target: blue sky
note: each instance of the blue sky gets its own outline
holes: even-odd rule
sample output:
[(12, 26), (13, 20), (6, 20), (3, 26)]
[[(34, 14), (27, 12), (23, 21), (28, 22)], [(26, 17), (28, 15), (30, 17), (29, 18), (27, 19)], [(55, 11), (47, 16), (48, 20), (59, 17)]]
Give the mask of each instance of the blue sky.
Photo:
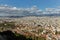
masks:
[(13, 6), (25, 8), (34, 6), (35, 5), (39, 8), (41, 9), (50, 8), (51, 8), (55, 7), (60, 6), (60, 0), (0, 0), (0, 4), (4, 4), (3, 5), (5, 4)]

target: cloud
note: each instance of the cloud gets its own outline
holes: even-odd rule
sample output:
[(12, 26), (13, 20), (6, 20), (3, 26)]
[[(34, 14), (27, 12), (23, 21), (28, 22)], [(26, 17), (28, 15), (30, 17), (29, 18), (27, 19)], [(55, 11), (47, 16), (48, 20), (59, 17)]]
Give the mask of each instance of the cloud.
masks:
[(1, 5), (0, 8), (0, 16), (28, 16), (33, 15), (31, 16), (35, 15), (39, 15), (48, 14), (60, 14), (60, 8), (56, 7), (58, 8), (47, 8), (44, 10), (40, 10), (42, 9), (37, 8), (37, 6), (33, 6), (30, 8), (22, 8), (12, 7), (11, 5), (11, 7), (7, 5)]

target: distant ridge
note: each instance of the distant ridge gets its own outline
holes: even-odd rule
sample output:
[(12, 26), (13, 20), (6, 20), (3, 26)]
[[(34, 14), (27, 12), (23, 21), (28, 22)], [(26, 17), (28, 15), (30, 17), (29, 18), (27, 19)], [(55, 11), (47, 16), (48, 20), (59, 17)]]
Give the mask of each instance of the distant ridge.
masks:
[(0, 17), (4, 18), (2, 17), (13, 18), (18, 18), (25, 17), (32, 16), (41, 17), (48, 16), (46, 17), (51, 17), (56, 16), (56, 17), (60, 16), (60, 14), (43, 14), (41, 15), (31, 15), (19, 16), (0, 16)]

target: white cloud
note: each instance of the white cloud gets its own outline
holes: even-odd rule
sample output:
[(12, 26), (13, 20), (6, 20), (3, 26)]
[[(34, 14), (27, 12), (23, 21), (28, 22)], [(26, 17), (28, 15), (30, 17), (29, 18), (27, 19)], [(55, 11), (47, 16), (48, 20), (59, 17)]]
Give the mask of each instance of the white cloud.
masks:
[(30, 8), (23, 8), (11, 7), (7, 5), (2, 5), (4, 6), (0, 6), (0, 16), (24, 16), (31, 15), (35, 15), (48, 14), (60, 14), (60, 8), (46, 8), (44, 11), (38, 8), (36, 7), (38, 6), (33, 6)]

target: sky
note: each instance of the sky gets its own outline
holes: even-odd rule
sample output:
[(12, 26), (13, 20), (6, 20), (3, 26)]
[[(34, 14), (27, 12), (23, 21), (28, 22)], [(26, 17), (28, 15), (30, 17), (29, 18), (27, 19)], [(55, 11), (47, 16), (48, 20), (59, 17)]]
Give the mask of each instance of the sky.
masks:
[[(60, 15), (60, 0), (0, 0), (0, 16), (23, 16), (32, 15), (36, 15), (49, 14), (56, 14)], [(2, 5), (4, 6), (1, 6)]]
[(2, 5), (8, 4), (6, 5), (12, 6), (24, 8), (28, 8), (34, 6), (36, 6), (40, 9), (50, 8), (54, 8), (58, 6), (60, 6), (60, 0), (0, 0), (0, 4), (4, 4)]

